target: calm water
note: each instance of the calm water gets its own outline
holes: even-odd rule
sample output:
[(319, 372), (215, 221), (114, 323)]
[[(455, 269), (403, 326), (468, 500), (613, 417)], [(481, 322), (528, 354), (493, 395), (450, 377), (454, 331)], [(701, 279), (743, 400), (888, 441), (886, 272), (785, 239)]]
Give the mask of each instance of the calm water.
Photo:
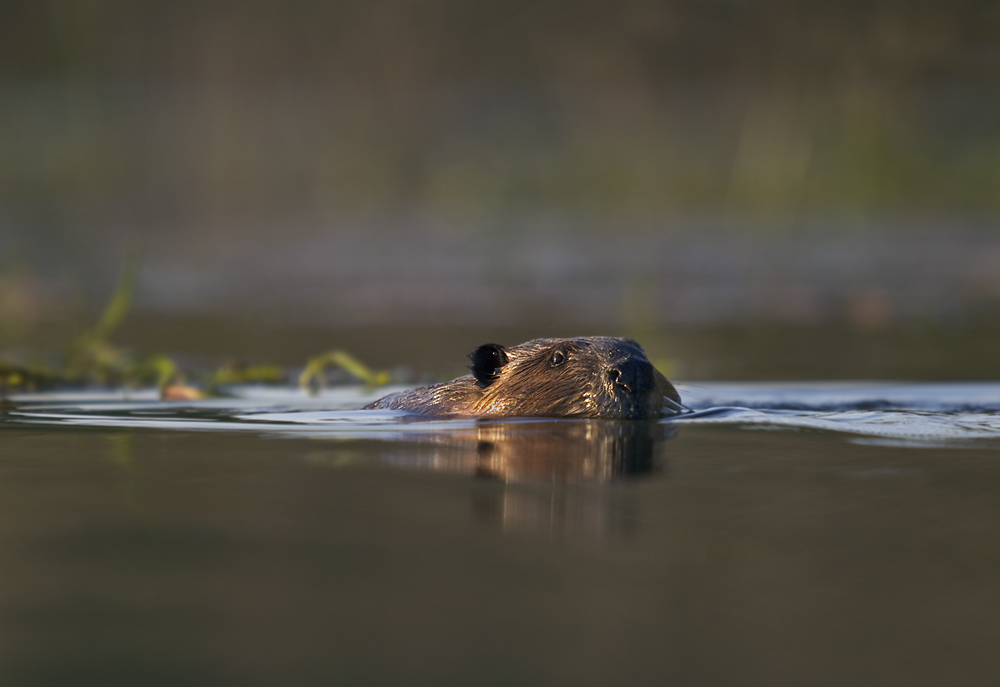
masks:
[(994, 685), (1000, 665), (1000, 384), (709, 384), (681, 387), (695, 414), (672, 422), (446, 420), (352, 410), (373, 396), (354, 390), (332, 390), (314, 399), (286, 389), (237, 389), (232, 399), (162, 404), (149, 393), (20, 396), (2, 410), (0, 423), (0, 685), (414, 684)]

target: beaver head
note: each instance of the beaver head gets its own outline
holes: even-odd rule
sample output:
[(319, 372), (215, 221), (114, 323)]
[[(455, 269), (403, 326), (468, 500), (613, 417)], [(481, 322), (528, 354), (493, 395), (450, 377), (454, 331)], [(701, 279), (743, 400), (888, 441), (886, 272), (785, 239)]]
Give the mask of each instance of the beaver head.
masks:
[(634, 340), (606, 337), (583, 337), (570, 339), (537, 339), (509, 348), (496, 344), (484, 344), (470, 354), (472, 374), (444, 383), (390, 395), (366, 407), (401, 409), (424, 413), (474, 415), (497, 417), (514, 416), (643, 419), (675, 414), (680, 409), (680, 397), (669, 381), (652, 366), (641, 347)]

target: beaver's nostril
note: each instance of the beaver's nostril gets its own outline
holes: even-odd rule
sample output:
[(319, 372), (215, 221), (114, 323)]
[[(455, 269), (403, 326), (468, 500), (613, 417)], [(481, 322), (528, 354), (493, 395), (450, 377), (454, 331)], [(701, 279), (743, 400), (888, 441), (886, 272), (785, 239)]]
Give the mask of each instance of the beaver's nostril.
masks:
[(614, 367), (609, 368), (608, 377), (611, 383), (631, 393), (643, 393), (653, 386), (652, 367), (645, 359), (630, 357), (618, 361)]
[(608, 372), (608, 377), (612, 384), (623, 387), (627, 390), (629, 389), (629, 381), (619, 368), (610, 368)]

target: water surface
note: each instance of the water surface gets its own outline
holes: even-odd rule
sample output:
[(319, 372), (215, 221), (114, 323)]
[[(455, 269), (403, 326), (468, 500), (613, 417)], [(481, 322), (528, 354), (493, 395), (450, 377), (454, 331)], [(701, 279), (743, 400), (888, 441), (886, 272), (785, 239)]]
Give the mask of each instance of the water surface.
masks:
[(992, 684), (1000, 666), (995, 648), (1000, 637), (1000, 384), (717, 384), (684, 385), (692, 416), (664, 422), (442, 419), (354, 410), (379, 392), (335, 389), (313, 398), (288, 389), (234, 388), (232, 398), (184, 403), (160, 403), (151, 392), (17, 396), (0, 417), (0, 676), (2, 684), (670, 684)]

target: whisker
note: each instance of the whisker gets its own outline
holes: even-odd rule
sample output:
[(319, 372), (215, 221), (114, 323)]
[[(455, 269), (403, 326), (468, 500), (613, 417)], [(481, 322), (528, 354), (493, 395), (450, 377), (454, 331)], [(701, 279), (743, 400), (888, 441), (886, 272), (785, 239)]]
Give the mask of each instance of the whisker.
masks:
[(664, 399), (675, 411), (677, 414), (686, 413), (693, 413), (694, 411), (686, 406), (670, 398), (665, 396)]

